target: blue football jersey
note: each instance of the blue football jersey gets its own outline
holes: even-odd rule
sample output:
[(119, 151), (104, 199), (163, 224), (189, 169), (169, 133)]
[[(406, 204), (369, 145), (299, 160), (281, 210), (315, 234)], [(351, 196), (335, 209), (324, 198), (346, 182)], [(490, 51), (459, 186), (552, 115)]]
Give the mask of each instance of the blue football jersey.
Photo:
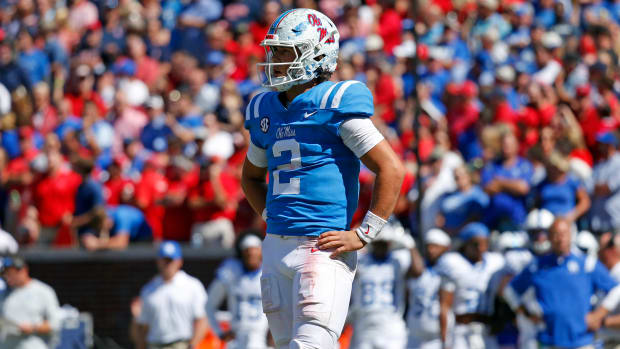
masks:
[(345, 81), (337, 83), (326, 81), (299, 95), (285, 108), (280, 101), (277, 92), (266, 92), (256, 95), (247, 106), (244, 126), (249, 130), (252, 144), (266, 150), (269, 181), (266, 202), (268, 215), (267, 220), (267, 233), (298, 236), (317, 236), (326, 231), (348, 229), (358, 202), (360, 161), (340, 138), (339, 127), (347, 119), (369, 117), (374, 114), (373, 99), (367, 87), (359, 81)]

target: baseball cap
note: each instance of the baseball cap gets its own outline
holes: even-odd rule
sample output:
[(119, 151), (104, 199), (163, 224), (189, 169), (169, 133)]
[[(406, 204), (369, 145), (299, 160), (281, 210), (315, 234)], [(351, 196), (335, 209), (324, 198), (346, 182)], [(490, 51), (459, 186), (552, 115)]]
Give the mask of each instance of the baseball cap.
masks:
[(154, 109), (158, 109), (163, 108), (164, 104), (164, 101), (162, 97), (158, 95), (151, 95), (147, 100), (145, 104), (146, 107), (149, 108)]
[(458, 237), (463, 241), (467, 241), (473, 238), (478, 237), (488, 238), (490, 234), (488, 228), (484, 224), (477, 222), (473, 222), (466, 225), (460, 232)]
[(112, 70), (114, 74), (121, 75), (134, 76), (135, 73), (137, 68), (135, 63), (132, 59), (124, 58), (119, 60), (113, 65)]
[(9, 256), (4, 258), (3, 263), (3, 269), (5, 269), (11, 267), (18, 269), (21, 269), (26, 266), (26, 263), (23, 257), (15, 255), (13, 256)]
[(435, 244), (437, 245), (449, 247), (451, 244), (451, 240), (448, 234), (446, 233), (442, 230), (437, 228), (434, 228), (429, 230), (426, 234), (425, 243), (428, 244)]
[(257, 237), (258, 236), (252, 234), (248, 234), (242, 239), (239, 245), (240, 250), (244, 250), (248, 248), (255, 247), (261, 247), (262, 241), (261, 243), (261, 239)]
[(616, 137), (613, 133), (608, 131), (608, 132), (599, 133), (596, 137), (596, 141), (603, 144), (613, 145), (617, 146), (618, 142)]
[(86, 77), (90, 75), (91, 73), (91, 69), (88, 65), (84, 64), (82, 64), (77, 67), (75, 71), (76, 76), (81, 77)]
[(158, 257), (161, 258), (167, 258), (177, 260), (182, 258), (182, 253), (180, 245), (175, 241), (163, 241), (159, 248)]

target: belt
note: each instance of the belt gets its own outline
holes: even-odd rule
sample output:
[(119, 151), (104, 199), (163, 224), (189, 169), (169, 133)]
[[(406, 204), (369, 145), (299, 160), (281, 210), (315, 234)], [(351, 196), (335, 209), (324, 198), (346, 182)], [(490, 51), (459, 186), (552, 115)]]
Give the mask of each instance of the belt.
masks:
[(489, 316), (483, 314), (475, 313), (465, 313), (467, 314), (455, 315), (455, 321), (457, 324), (461, 324), (480, 323), (485, 324), (489, 323)]
[(172, 342), (166, 343), (149, 343), (150, 346), (157, 347), (166, 347), (181, 343), (185, 343), (189, 344), (189, 340), (177, 340)]
[(282, 239), (285, 240), (293, 239), (302, 240), (307, 240), (318, 239), (318, 236), (296, 236), (288, 235), (270, 234), (266, 234), (269, 236)]

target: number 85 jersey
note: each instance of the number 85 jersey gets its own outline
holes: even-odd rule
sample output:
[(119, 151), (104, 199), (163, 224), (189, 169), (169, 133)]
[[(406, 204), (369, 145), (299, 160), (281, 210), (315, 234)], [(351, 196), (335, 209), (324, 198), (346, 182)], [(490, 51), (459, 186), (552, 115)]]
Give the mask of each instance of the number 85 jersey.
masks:
[(372, 95), (365, 85), (357, 81), (345, 81), (337, 83), (326, 81), (297, 96), (286, 109), (281, 102), (277, 92), (267, 92), (254, 96), (247, 107), (245, 115), (245, 127), (249, 130), (251, 142), (247, 157), (252, 164), (259, 167), (267, 167), (269, 175), (267, 201), (267, 233), (282, 235), (305, 236), (317, 236), (328, 230), (348, 230), (358, 202), (359, 186), (358, 180), (360, 165), (359, 158), (383, 139), (369, 118), (374, 112)]

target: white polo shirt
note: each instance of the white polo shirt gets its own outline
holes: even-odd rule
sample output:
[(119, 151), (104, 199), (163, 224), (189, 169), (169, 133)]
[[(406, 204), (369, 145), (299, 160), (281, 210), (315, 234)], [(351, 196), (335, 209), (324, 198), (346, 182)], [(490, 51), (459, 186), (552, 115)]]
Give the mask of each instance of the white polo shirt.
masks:
[(183, 271), (178, 271), (169, 283), (164, 282), (161, 276), (157, 276), (141, 290), (142, 310), (137, 322), (141, 324), (148, 325), (149, 329), (147, 337), (147, 343), (163, 344), (192, 339), (193, 331), (193, 323), (195, 319), (207, 317), (205, 310), (207, 298), (206, 290), (201, 282)]

